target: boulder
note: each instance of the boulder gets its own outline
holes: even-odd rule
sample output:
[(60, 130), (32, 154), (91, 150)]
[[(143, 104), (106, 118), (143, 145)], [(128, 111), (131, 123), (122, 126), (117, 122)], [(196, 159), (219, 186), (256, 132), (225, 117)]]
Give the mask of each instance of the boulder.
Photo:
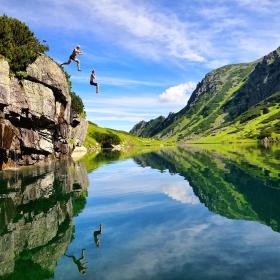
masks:
[(41, 55), (36, 59), (34, 63), (30, 64), (27, 68), (27, 72), (30, 77), (38, 82), (46, 85), (57, 90), (57, 94), (60, 93), (59, 98), (65, 101), (69, 101), (71, 99), (70, 97), (68, 85), (65, 74), (61, 67), (54, 61), (46, 55)]
[[(71, 98), (70, 94), (69, 87), (65, 74), (62, 68), (53, 60), (49, 57), (45, 55), (41, 55), (36, 59), (34, 63), (30, 64), (27, 68), (27, 72), (30, 78), (35, 81), (39, 83), (43, 84), (51, 88), (55, 95), (56, 100), (61, 104), (63, 104), (63, 117), (69, 125), (70, 119)], [(61, 111), (57, 110), (56, 112), (61, 115)]]
[(55, 98), (53, 93), (51, 89), (41, 84), (32, 82), (27, 80), (23, 80), (22, 83), (23, 88), (26, 98), (28, 106), (29, 112), (35, 117), (40, 119), (41, 118), (48, 121), (49, 122), (55, 122)]

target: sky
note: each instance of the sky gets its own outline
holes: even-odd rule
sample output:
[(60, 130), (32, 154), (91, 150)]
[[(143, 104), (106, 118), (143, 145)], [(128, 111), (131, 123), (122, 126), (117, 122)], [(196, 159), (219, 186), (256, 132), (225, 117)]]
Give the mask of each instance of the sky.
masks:
[[(160, 115), (166, 116), (171, 112), (176, 112), (183, 108), (197, 84), (207, 73), (216, 68), (228, 64), (253, 61), (275, 49), (280, 46), (280, 0), (111, 0), (0, 0), (0, 13), (23, 20), (41, 41), (46, 40), (50, 50), (48, 54), (60, 63), (67, 61), (74, 47), (79, 44), (84, 53), (80, 58), (82, 71), (78, 72), (73, 62), (63, 68), (71, 75), (74, 91), (83, 98), (88, 119), (99, 125), (128, 131), (138, 122), (142, 120), (147, 121)], [(94, 87), (89, 85), (89, 75), (94, 67), (102, 91), (97, 95)]]

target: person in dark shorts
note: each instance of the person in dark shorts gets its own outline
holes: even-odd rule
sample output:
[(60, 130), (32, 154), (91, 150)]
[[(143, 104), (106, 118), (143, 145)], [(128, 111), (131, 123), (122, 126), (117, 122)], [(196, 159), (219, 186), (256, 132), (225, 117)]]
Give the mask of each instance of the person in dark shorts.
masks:
[(77, 58), (77, 55), (79, 55), (83, 54), (80, 48), (80, 45), (77, 45), (72, 52), (72, 54), (70, 56), (68, 61), (61, 64), (60, 66), (67, 65), (69, 65), (70, 64), (72, 60), (76, 62), (77, 64), (78, 71), (81, 71), (80, 66), (80, 62)]
[(96, 73), (94, 69), (93, 68), (90, 78), (90, 84), (96, 86), (96, 94), (100, 93), (99, 92), (99, 85), (96, 80)]

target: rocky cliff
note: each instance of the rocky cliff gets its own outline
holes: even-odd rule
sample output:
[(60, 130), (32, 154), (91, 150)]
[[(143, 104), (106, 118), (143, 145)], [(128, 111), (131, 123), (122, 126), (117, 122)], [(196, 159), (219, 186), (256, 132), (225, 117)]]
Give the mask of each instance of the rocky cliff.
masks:
[(60, 158), (69, 156), (75, 147), (81, 145), (85, 138), (87, 130), (87, 121), (76, 114), (71, 107), (71, 98), (67, 79), (65, 74), (55, 61), (47, 56), (41, 55), (31, 64), (27, 67), (26, 72), (21, 79), (17, 78), (10, 72), (10, 68), (7, 61), (4, 57), (0, 57), (0, 170), (19, 165), (28, 165), (33, 164), (41, 160), (46, 160), (54, 158)]
[(278, 49), (265, 56), (256, 62), (230, 65), (225, 66), (208, 73), (197, 86), (185, 107), (177, 113), (169, 115), (165, 120), (161, 117), (147, 122), (141, 122), (132, 129), (131, 133), (141, 136), (148, 136), (158, 138), (172, 138), (177, 141), (210, 142), (250, 141), (269, 137), (273, 139), (280, 139), (280, 85), (279, 81), (280, 73), (280, 47)]

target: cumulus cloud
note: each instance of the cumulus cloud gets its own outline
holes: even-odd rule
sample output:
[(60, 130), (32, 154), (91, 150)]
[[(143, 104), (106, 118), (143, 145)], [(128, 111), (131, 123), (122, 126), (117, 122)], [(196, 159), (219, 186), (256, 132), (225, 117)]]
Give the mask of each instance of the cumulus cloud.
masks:
[(183, 104), (181, 103), (185, 104), (189, 98), (191, 96), (190, 95), (195, 88), (196, 86), (196, 82), (190, 81), (192, 82), (189, 82), (170, 87), (165, 90), (159, 97), (160, 102), (168, 103)]

